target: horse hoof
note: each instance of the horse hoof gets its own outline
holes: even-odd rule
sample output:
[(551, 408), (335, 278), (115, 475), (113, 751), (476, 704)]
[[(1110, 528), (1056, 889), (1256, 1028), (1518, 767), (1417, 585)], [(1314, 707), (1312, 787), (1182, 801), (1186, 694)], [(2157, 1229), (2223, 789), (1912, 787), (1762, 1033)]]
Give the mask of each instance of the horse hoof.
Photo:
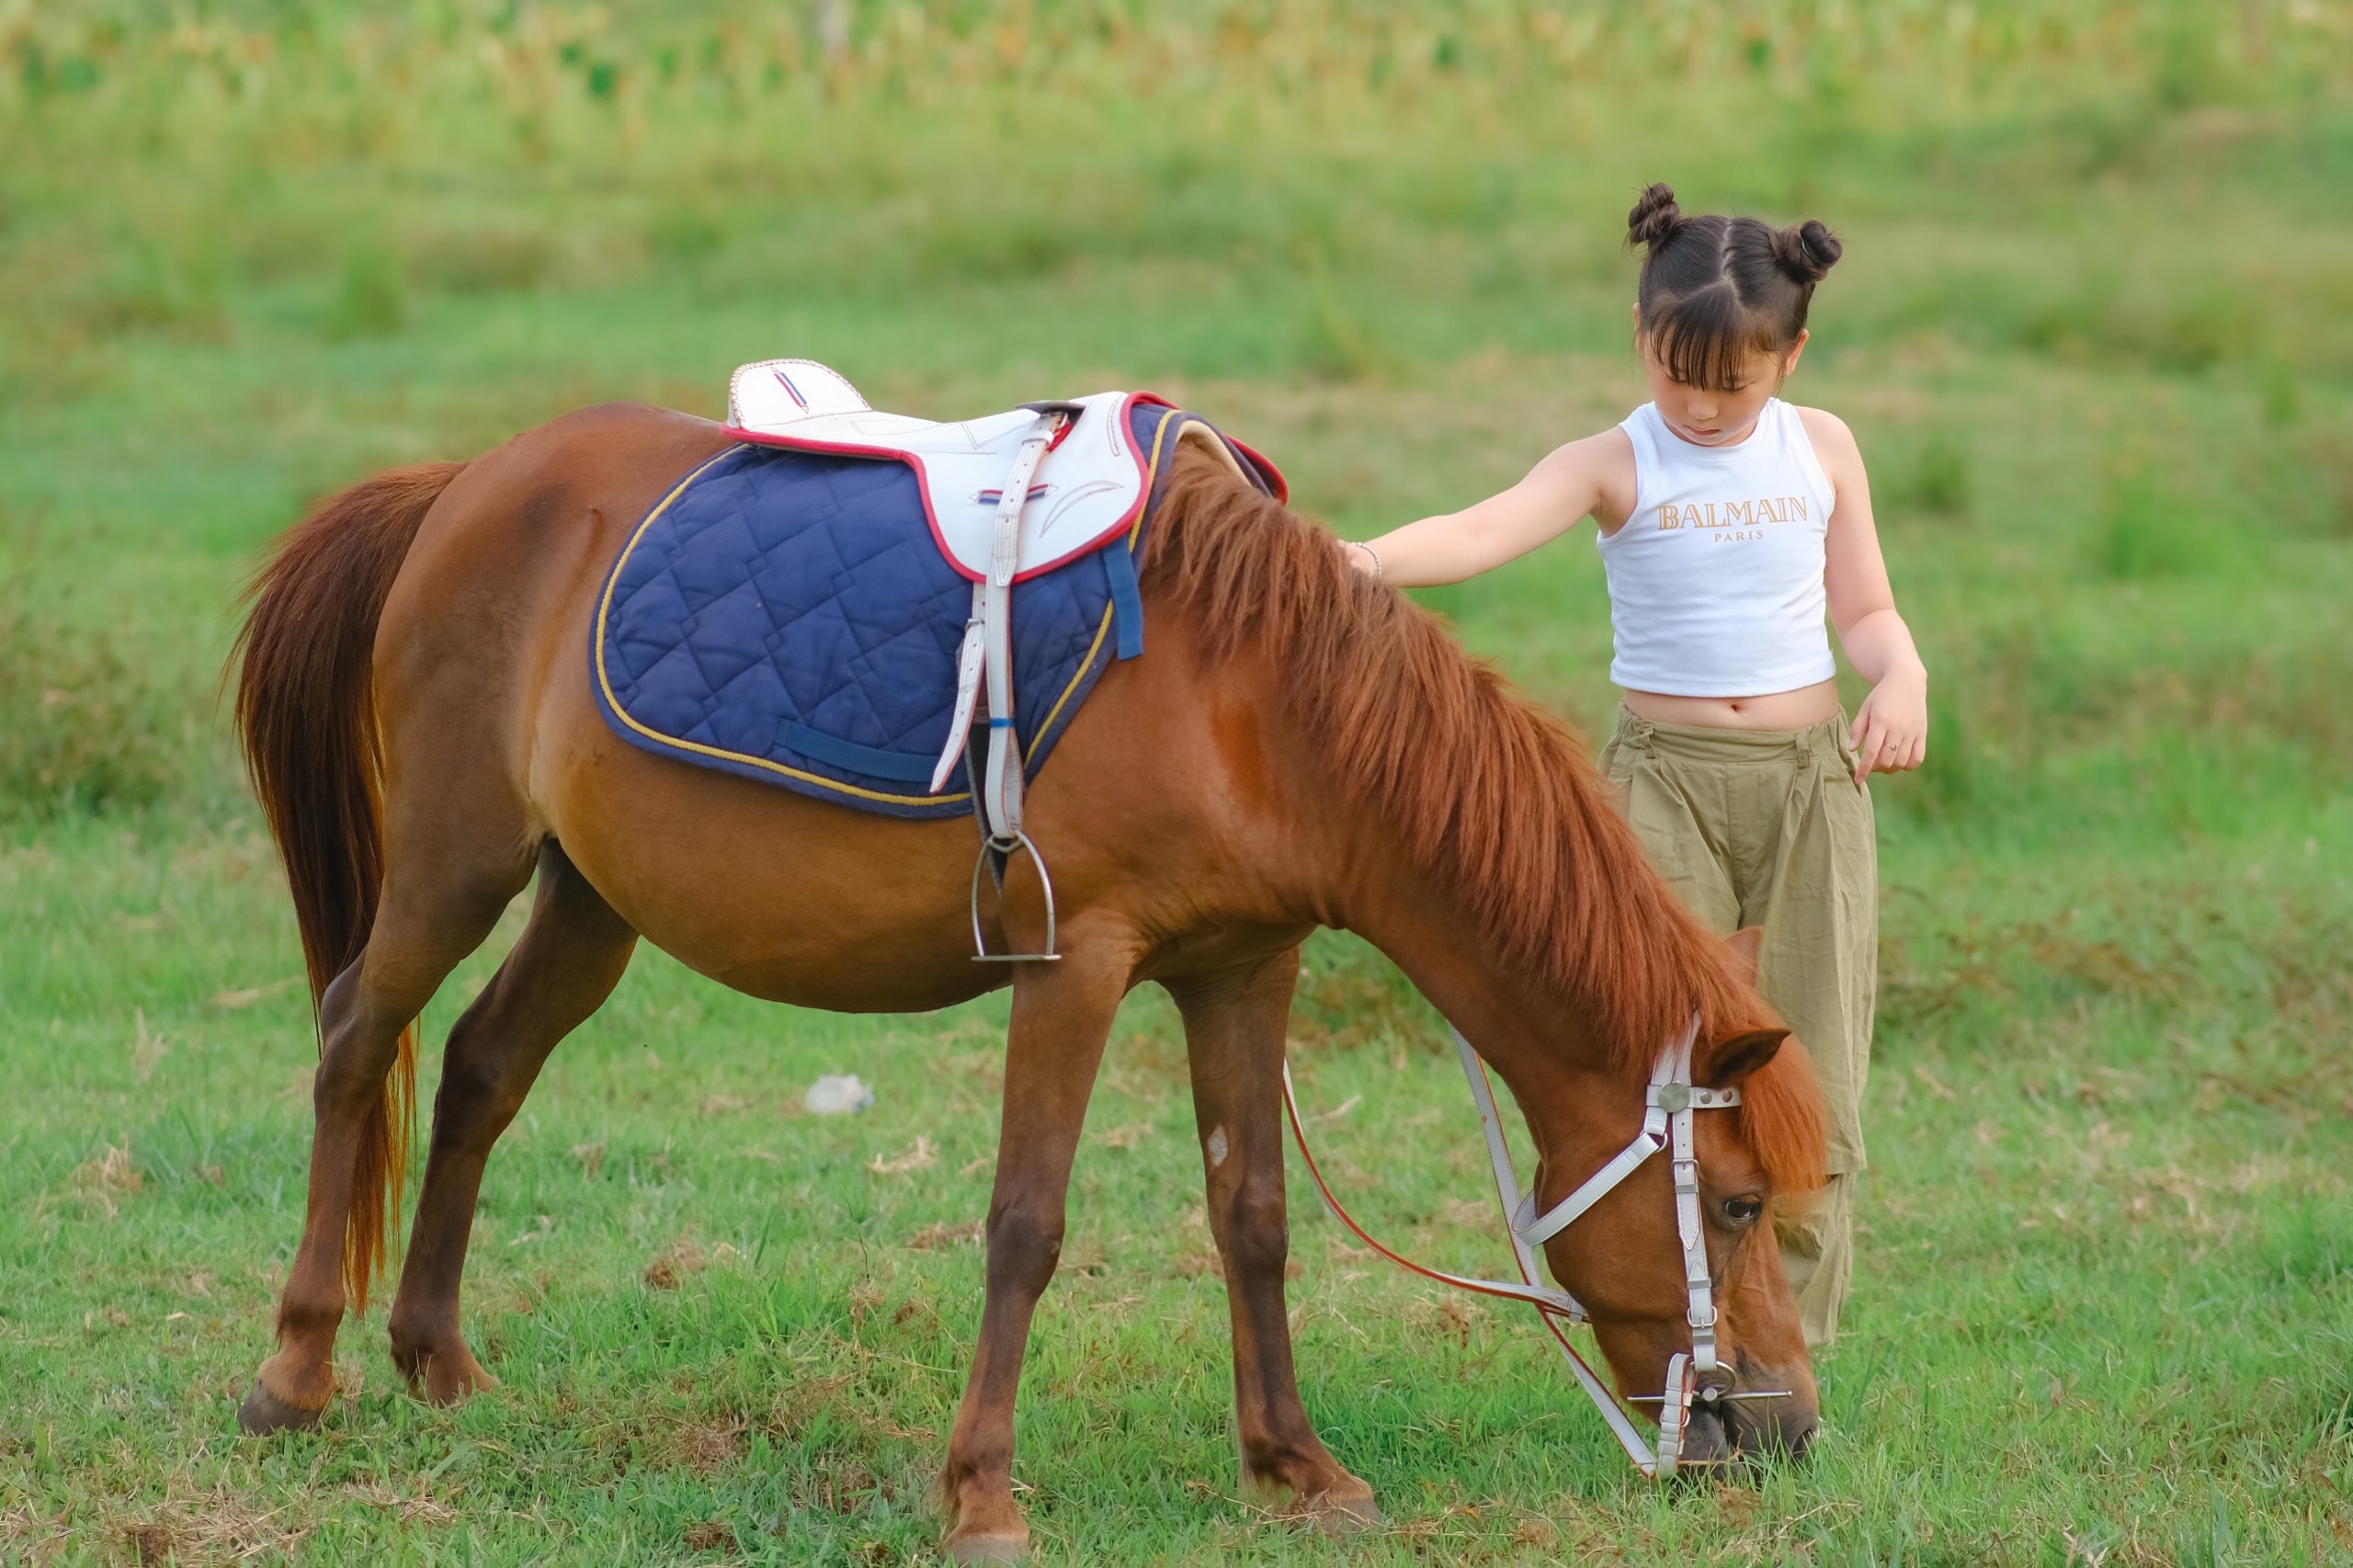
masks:
[(1344, 1538), (1385, 1523), (1385, 1517), (1375, 1502), (1370, 1484), (1352, 1478), (1353, 1484), (1330, 1489), (1308, 1500), (1300, 1510), (1311, 1517), (1319, 1531), (1332, 1538)]
[(257, 1379), (238, 1409), (238, 1421), (241, 1430), (247, 1436), (263, 1437), (288, 1430), (312, 1430), (320, 1423), (323, 1411), (302, 1409), (280, 1400)]
[(486, 1371), (461, 1345), (455, 1355), (438, 1356), (426, 1352), (394, 1350), (394, 1365), (402, 1372), (411, 1395), (435, 1406), (452, 1407), (464, 1403), (475, 1394), (500, 1387), (500, 1381)]
[(1028, 1539), (1026, 1531), (1019, 1535), (990, 1534), (961, 1535), (951, 1537), (945, 1546), (950, 1561), (964, 1564), (996, 1564), (1020, 1562), (1027, 1559)]

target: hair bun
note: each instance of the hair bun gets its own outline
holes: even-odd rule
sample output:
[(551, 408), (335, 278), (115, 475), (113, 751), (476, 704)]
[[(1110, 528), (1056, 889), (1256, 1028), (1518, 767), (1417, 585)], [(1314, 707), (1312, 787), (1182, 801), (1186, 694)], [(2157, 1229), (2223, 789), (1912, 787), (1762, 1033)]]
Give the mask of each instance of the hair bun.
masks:
[(1641, 244), (1654, 252), (1670, 238), (1684, 221), (1671, 187), (1664, 183), (1654, 183), (1645, 189), (1629, 214), (1627, 244)]
[(1844, 249), (1835, 235), (1820, 221), (1809, 219), (1801, 223), (1774, 233), (1772, 254), (1783, 271), (1793, 279), (1807, 286), (1818, 283), (1840, 258)]

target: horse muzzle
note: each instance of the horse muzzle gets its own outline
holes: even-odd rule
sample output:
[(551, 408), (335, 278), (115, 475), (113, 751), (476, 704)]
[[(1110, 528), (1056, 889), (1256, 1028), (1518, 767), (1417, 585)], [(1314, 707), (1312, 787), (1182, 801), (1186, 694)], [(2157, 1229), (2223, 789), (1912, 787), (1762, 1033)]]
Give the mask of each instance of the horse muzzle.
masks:
[[(1718, 1429), (1728, 1432), (1730, 1452), (1745, 1460), (1802, 1460), (1819, 1426), (1819, 1407), (1810, 1399), (1786, 1395), (1772, 1398), (1728, 1400), (1714, 1407), (1694, 1407), (1693, 1421), (1704, 1414), (1715, 1417)], [(1765, 1386), (1790, 1388), (1791, 1382), (1784, 1381)]]
[[(1723, 1481), (1739, 1466), (1802, 1460), (1820, 1422), (1818, 1409), (1811, 1396), (1788, 1392), (1792, 1382), (1762, 1382), (1755, 1389), (1733, 1388), (1712, 1395), (1703, 1392), (1692, 1399), (1683, 1415), (1672, 1466), (1661, 1470), (1677, 1479)], [(1662, 1460), (1667, 1433), (1662, 1431)]]

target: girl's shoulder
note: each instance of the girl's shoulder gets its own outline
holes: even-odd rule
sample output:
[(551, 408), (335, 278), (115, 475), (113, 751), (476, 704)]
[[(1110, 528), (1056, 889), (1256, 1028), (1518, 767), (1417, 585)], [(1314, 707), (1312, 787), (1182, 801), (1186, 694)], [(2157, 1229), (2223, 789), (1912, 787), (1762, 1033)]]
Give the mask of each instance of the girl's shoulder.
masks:
[(1840, 417), (1826, 410), (1804, 405), (1788, 404), (1816, 449), (1818, 459), (1827, 466), (1835, 459), (1843, 460), (1850, 458), (1859, 463), (1859, 449), (1851, 429)]
[(1840, 417), (1825, 410), (1794, 404), (1790, 406), (1806, 436), (1815, 463), (1831, 488), (1835, 505), (1837, 497), (1867, 494), (1868, 478), (1859, 449), (1851, 429)]
[(1540, 460), (1523, 485), (1533, 485), (1560, 504), (1562, 512), (1574, 520), (1592, 516), (1604, 534), (1615, 529), (1635, 507), (1639, 484), (1635, 448), (1625, 428), (1614, 426), (1563, 443)]
[(1635, 440), (1624, 426), (1613, 426), (1584, 437), (1574, 438), (1554, 449), (1540, 463), (1539, 467), (1554, 466), (1586, 472), (1608, 472), (1622, 469), (1631, 473), (1635, 457)]

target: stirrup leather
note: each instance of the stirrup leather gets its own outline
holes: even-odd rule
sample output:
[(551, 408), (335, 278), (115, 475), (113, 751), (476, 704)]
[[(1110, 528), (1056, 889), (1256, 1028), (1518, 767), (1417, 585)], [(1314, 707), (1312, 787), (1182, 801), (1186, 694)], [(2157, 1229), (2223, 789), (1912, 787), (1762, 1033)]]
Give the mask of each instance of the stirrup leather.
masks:
[[(989, 572), (973, 587), (972, 608), (959, 657), (959, 694), (948, 740), (935, 768), (932, 790), (942, 789), (959, 754), (966, 752), (983, 680), (987, 696), (988, 734), (985, 759), (971, 781), (983, 837), (971, 884), (971, 909), (976, 961), (1002, 962), (1057, 960), (1055, 908), (1046, 865), (1023, 824), (1023, 771), (1016, 729), (1010, 615), (1012, 587), (1017, 566), (1020, 522), (1039, 465), (1073, 416), (1069, 405), (1048, 405), (1020, 446), (997, 501)], [(980, 912), (980, 889), (983, 870), (996, 870), (1002, 905), (1002, 873), (1017, 852), (1026, 852), (1037, 870), (1046, 903), (1045, 945), (1041, 953), (988, 953)]]

